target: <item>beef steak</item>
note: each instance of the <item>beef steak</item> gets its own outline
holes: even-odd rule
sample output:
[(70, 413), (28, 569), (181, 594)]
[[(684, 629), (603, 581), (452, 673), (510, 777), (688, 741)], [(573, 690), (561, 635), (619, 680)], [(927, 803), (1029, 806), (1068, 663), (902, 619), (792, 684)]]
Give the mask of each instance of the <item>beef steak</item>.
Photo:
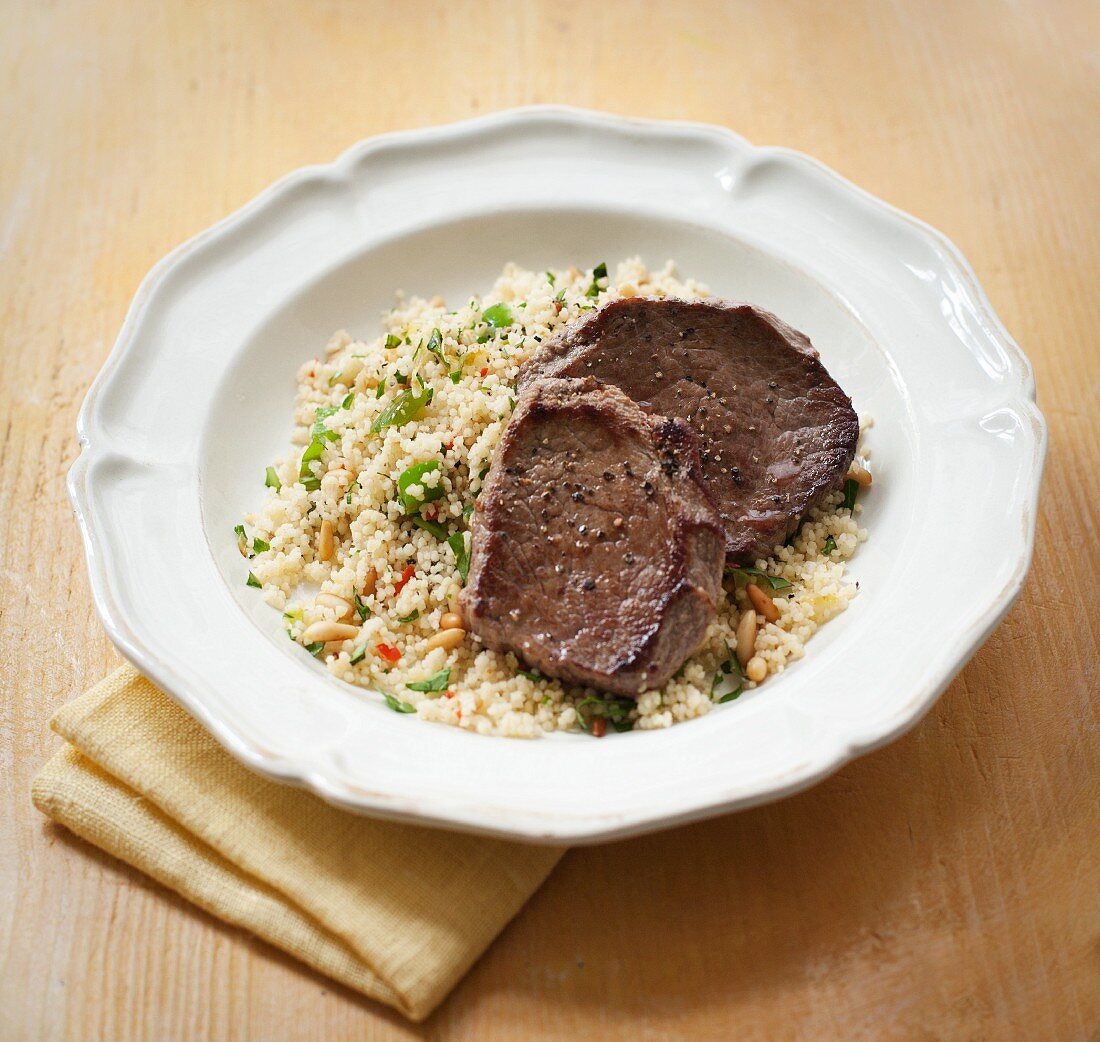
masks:
[(587, 379), (527, 381), (471, 515), (471, 570), (460, 599), (467, 622), (490, 648), (512, 651), (541, 672), (574, 683), (629, 696), (663, 686), (699, 644), (715, 611), (724, 561), (723, 525), (699, 482), (696, 437), (684, 421), (646, 413), (618, 389)]
[(726, 552), (733, 563), (748, 563), (767, 556), (795, 530), (808, 510), (841, 485), (854, 455), (859, 427), (851, 402), (822, 365), (808, 338), (767, 312), (750, 305), (711, 300), (628, 298), (607, 303), (546, 342), (521, 371), (521, 389), (544, 377), (593, 377), (618, 387), (649, 412), (686, 419), (700, 437), (701, 475), (724, 523)]

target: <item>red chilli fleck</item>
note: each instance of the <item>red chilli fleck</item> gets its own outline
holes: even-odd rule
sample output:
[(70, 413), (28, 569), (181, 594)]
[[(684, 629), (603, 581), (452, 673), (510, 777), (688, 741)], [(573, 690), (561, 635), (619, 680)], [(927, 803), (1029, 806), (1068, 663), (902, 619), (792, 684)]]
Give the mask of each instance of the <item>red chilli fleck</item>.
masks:
[(480, 371), (480, 376), (483, 378), (487, 376), (488, 372), (488, 367), (483, 367)]
[(380, 643), (376, 645), (376, 649), (380, 655), (390, 663), (397, 663), (401, 658), (401, 654), (398, 649), (384, 643)]
[(395, 584), (395, 593), (400, 593), (403, 588), (413, 577), (415, 573), (415, 567), (410, 564), (405, 567), (400, 578)]

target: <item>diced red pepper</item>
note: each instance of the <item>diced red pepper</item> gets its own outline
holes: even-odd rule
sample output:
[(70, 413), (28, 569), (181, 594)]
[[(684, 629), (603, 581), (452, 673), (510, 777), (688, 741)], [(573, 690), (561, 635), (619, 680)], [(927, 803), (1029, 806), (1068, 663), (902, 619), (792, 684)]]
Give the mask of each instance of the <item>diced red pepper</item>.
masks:
[(480, 370), (480, 376), (483, 378), (487, 376), (489, 368), (485, 367)]
[(403, 588), (411, 579), (415, 573), (415, 567), (410, 564), (405, 567), (400, 578), (395, 584), (395, 593), (400, 593)]
[(402, 657), (398, 649), (384, 643), (378, 643), (376, 647), (377, 652), (390, 663), (397, 663)]

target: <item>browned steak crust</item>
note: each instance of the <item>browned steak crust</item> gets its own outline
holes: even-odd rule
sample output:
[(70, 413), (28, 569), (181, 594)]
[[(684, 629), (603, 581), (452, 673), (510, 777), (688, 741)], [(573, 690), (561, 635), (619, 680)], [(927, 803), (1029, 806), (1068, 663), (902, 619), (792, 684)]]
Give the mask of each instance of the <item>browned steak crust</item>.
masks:
[(461, 600), (467, 622), (491, 649), (512, 651), (545, 675), (631, 697), (664, 685), (699, 644), (715, 611), (724, 560), (722, 525), (699, 480), (696, 437), (683, 421), (646, 413), (619, 390), (588, 380), (550, 379), (526, 383), (471, 515), (471, 570)]
[(858, 437), (858, 420), (849, 399), (822, 365), (808, 338), (765, 311), (750, 305), (711, 300), (628, 298), (606, 304), (549, 340), (521, 370), (520, 388), (544, 377), (593, 377), (620, 388), (649, 412), (686, 419), (699, 436), (703, 481), (724, 522), (726, 550), (731, 561), (744, 564), (769, 555), (797, 528), (807, 511), (840, 486), (852, 460)]

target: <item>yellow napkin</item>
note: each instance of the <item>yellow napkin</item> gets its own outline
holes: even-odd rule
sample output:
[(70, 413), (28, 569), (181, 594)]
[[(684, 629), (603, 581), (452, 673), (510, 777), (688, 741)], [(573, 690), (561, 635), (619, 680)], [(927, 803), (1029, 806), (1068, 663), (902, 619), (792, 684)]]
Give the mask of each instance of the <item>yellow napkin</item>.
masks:
[(54, 756), (35, 779), (32, 798), (42, 812), (89, 841), (144, 872), (217, 917), (248, 930), (327, 975), (420, 1021), (435, 1008), (550, 872), (563, 851), (373, 820), (334, 808), (305, 791), (271, 782), (238, 764), (187, 713), (127, 665), (60, 710), (51, 725), (70, 743)]

